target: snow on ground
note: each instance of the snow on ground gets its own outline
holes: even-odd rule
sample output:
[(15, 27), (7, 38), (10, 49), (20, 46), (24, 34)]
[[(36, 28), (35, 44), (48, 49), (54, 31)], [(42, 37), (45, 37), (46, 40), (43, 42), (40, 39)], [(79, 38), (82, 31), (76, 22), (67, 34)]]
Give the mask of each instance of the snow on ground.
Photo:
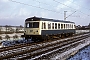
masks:
[(90, 44), (89, 46), (83, 49), (82, 50), (72, 57), (67, 60), (90, 60)]
[[(11, 38), (7, 40), (5, 37), (7, 35), (5, 34), (0, 34), (0, 37), (1, 35), (3, 40), (0, 40), (1, 46), (0, 44), (0, 48), (3, 46), (10, 46), (18, 43), (23, 43), (27, 41), (22, 38), (21, 39), (21, 35), (23, 35), (23, 33), (14, 33), (12, 34), (6, 34), (9, 35), (10, 37)], [(13, 39), (13, 35), (14, 36), (17, 35), (19, 37), (15, 39)], [(24, 42), (22, 42), (22, 41), (23, 41)]]
[(10, 40), (6, 41), (2, 41), (1, 47), (11, 46), (16, 44), (29, 43), (34, 42), (30, 40), (32, 39), (24, 40), (26, 39), (18, 39), (20, 40), (16, 40), (8, 41)]
[[(8, 35), (10, 36), (10, 40), (13, 40), (13, 36), (17, 35), (19, 40), (21, 37), (21, 35), (25, 34), (23, 33), (14, 33), (12, 34), (7, 34)], [(90, 30), (76, 30), (76, 34), (85, 32), (89, 32)], [(5, 38), (6, 34), (4, 34), (0, 34), (0, 35), (4, 41), (5, 40), (7, 40)]]
[(16, 35), (20, 38), (22, 34), (23, 36), (23, 33), (15, 33), (11, 34), (0, 34), (1, 37), (2, 35), (3, 40), (5, 40), (5, 36), (8, 35), (10, 36), (10, 39), (12, 39), (12, 37)]
[(90, 30), (76, 30), (76, 34), (86, 32), (90, 32)]
[[(88, 45), (90, 45), (90, 37), (84, 40), (86, 40), (85, 43), (79, 45), (78, 46), (63, 53), (59, 54), (58, 55), (52, 58), (50, 58), (54, 60), (63, 60), (71, 54), (78, 51), (80, 49)], [(85, 55), (81, 54), (82, 55), (82, 58), (80, 58), (81, 56), (78, 55), (79, 57), (77, 57), (77, 59), (74, 59), (74, 60), (82, 60), (84, 58), (84, 60), (86, 59), (87, 60), (88, 59), (88, 60), (90, 60), (90, 59), (87, 58), (87, 59), (86, 58)], [(90, 55), (90, 49), (88, 54)], [(73, 58), (71, 60), (73, 60)], [(87, 55), (86, 55), (87, 56)], [(84, 56), (84, 57), (83, 56)], [(80, 58), (80, 59), (79, 58)]]

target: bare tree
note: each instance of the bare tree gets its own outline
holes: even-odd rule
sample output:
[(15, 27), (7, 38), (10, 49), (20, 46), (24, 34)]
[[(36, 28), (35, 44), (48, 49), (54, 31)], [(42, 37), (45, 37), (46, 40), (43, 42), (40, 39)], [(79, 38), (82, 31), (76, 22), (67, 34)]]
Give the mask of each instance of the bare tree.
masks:
[(6, 29), (6, 33), (8, 29), (8, 25), (6, 25), (5, 27)]

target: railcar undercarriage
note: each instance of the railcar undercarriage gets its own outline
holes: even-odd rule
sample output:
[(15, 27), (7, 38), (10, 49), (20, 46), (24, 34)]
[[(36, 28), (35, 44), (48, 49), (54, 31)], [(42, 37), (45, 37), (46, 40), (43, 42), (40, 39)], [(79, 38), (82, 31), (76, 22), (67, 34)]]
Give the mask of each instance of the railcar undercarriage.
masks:
[(26, 40), (31, 39), (33, 41), (41, 41), (54, 39), (58, 39), (67, 37), (72, 36), (73, 36), (74, 33), (62, 33), (64, 34), (59, 34), (47, 35), (24, 35), (25, 39)]

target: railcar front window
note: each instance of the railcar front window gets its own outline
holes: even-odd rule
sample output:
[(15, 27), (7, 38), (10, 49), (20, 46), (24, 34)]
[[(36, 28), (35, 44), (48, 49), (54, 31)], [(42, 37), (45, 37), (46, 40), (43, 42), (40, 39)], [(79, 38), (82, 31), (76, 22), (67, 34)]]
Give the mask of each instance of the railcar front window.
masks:
[(39, 22), (34, 22), (33, 24), (33, 28), (39, 28)]
[(26, 23), (26, 28), (29, 28), (29, 23)]
[(29, 23), (29, 28), (33, 28), (33, 23)]
[(28, 22), (30, 23), (26, 23), (26, 28), (39, 28), (39, 22)]

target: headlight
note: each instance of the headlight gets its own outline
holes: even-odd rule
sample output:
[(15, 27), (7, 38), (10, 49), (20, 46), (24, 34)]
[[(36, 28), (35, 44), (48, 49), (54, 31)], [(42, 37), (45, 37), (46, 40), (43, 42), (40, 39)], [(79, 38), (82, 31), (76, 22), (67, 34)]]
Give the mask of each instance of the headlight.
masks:
[(38, 31), (39, 30), (35, 31), (38, 32)]

